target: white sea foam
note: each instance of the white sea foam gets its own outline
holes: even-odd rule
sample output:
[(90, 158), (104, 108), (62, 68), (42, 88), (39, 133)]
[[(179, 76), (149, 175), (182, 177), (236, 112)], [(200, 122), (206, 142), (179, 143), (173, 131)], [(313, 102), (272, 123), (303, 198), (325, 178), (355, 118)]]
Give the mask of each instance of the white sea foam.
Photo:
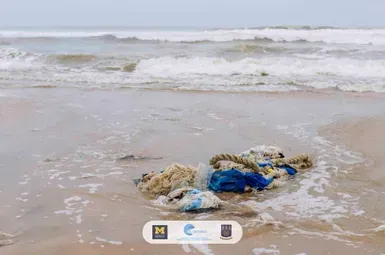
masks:
[(95, 193), (98, 189), (98, 188), (103, 186), (103, 184), (91, 184), (93, 183), (89, 184), (80, 185), (77, 187), (83, 188), (87, 188), (89, 189), (89, 193)]
[[(312, 136), (309, 127), (315, 125), (304, 122), (291, 125), (286, 125), (285, 128), (278, 128), (283, 132), (293, 136), (297, 139), (306, 143), (312, 148), (317, 150), (317, 156), (314, 160), (316, 164), (311, 170), (296, 177), (298, 184), (289, 190), (280, 193), (270, 198), (259, 202), (252, 200), (243, 203), (254, 209), (257, 212), (272, 210), (286, 213), (286, 217), (297, 219), (317, 219), (335, 226), (333, 222), (336, 219), (346, 217), (351, 213), (361, 215), (365, 213), (357, 204), (358, 197), (353, 197), (344, 193), (337, 193), (341, 198), (336, 200), (323, 193), (333, 180), (333, 173), (330, 169), (338, 168), (338, 163), (337, 159), (344, 158), (343, 164), (348, 165), (364, 162), (362, 156), (336, 144), (320, 136)], [(255, 223), (263, 223), (263, 221), (257, 219)], [(337, 231), (345, 233), (341, 228)], [(333, 235), (339, 235), (334, 233)]]
[(266, 72), (271, 75), (275, 75), (279, 76), (286, 75), (322, 75), (322, 74), (343, 76), (356, 77), (385, 77), (385, 61), (381, 60), (359, 60), (339, 58), (325, 58), (313, 60), (288, 57), (245, 58), (238, 61), (229, 61), (223, 58), (202, 57), (186, 58), (161, 57), (144, 60), (141, 60), (136, 69), (136, 73), (140, 73), (152, 75), (159, 77), (174, 77), (180, 75), (200, 74), (213, 75), (226, 75), (239, 74), (258, 75), (262, 72)]
[(20, 201), (25, 203), (28, 202), (28, 199), (24, 199), (20, 197), (17, 197), (16, 200)]
[(0, 71), (3, 70), (16, 69), (20, 70), (27, 69), (38, 68), (41, 66), (38, 66), (36, 61), (43, 55), (40, 54), (30, 53), (23, 51), (18, 50), (14, 48), (0, 48)]
[(77, 224), (81, 224), (82, 222), (82, 214), (77, 214), (79, 215), (75, 216), (76, 222)]
[(254, 249), (253, 250), (253, 254), (256, 255), (275, 254), (278, 255), (280, 254), (280, 251), (275, 249), (258, 248), (256, 248)]
[(57, 172), (53, 173), (55, 174), (51, 174), (49, 179), (53, 180), (54, 179), (55, 179), (60, 176), (67, 173), (70, 173), (70, 171), (59, 171)]
[[(12, 71), (12, 75), (3, 76), (2, 80), (30, 80), (38, 82), (84, 84), (97, 84), (101, 86), (142, 87), (176, 89), (175, 84), (179, 84), (177, 89), (188, 90), (247, 91), (284, 91), (311, 88), (319, 89), (330, 88), (335, 88), (346, 91), (366, 91), (385, 92), (383, 81), (385, 77), (385, 61), (381, 59), (369, 59), (365, 60), (348, 58), (324, 57), (317, 59), (309, 59), (286, 56), (277, 57), (269, 56), (258, 58), (245, 58), (234, 61), (216, 57), (185, 57), (179, 58), (167, 56), (157, 58), (143, 59), (136, 65), (136, 70), (131, 73), (117, 72), (113, 73), (101, 72), (90, 67), (79, 68), (66, 68), (55, 65), (44, 64), (44, 68), (39, 68), (40, 76), (33, 71), (28, 69), (32, 63), (38, 67), (42, 65), (40, 60), (32, 61), (24, 59), (0, 59), (0, 70)], [(29, 63), (26, 71), (24, 62)], [(261, 73), (268, 73), (268, 76), (261, 76)]]
[(82, 175), (80, 176), (69, 176), (68, 178), (71, 180), (81, 179), (94, 177), (102, 179), (105, 178), (109, 176), (116, 175), (120, 175), (124, 174), (124, 172), (118, 171), (114, 172), (110, 172), (105, 174), (100, 174), (86, 173), (82, 173)]
[(372, 229), (371, 230), (371, 231), (378, 232), (385, 232), (385, 224), (383, 225), (382, 225), (376, 228)]
[(88, 200), (83, 200), (81, 197), (77, 196), (72, 196), (72, 197), (65, 199), (64, 198), (65, 209), (56, 211), (54, 213), (58, 215), (66, 215), (70, 216), (74, 215), (74, 218), (69, 218), (77, 223), (75, 224), (81, 224), (83, 220), (82, 218), (83, 216), (82, 214), (83, 210), (82, 208), (86, 207), (89, 202)]
[(191, 244), (191, 246), (193, 246), (196, 250), (205, 255), (214, 255), (213, 251), (211, 250), (207, 244)]
[(120, 245), (123, 243), (120, 241), (110, 241), (103, 238), (97, 237), (95, 239), (100, 242), (104, 242), (114, 245)]

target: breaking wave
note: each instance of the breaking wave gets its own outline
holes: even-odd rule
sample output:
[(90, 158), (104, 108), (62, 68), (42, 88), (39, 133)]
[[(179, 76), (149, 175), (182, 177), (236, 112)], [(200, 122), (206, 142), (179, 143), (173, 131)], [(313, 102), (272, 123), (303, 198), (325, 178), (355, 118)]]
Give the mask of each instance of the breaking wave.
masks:
[[(40, 61), (41, 57), (37, 60), (35, 65), (31, 62), (26, 62), (29, 58), (25, 52), (7, 52), (8, 59), (0, 58), (0, 70), (12, 71), (12, 75), (0, 75), (0, 80), (21, 80), (26, 81), (30, 80), (45, 84), (56, 85), (63, 83), (68, 83), (72, 86), (91, 86), (157, 89), (166, 89), (208, 91), (284, 91), (316, 89), (335, 89), (345, 91), (366, 91), (385, 92), (385, 85), (383, 81), (385, 77), (385, 62), (381, 60), (358, 60), (346, 58), (333, 58), (329, 57), (319, 58), (272, 57), (254, 58), (247, 58), (231, 61), (224, 58), (212, 57), (163, 57), (143, 59), (137, 62), (128, 62), (115, 66), (94, 67), (94, 63), (89, 66), (87, 61), (91, 61), (96, 56), (80, 55), (59, 56), (64, 61), (77, 61), (85, 64), (81, 66), (71, 67), (65, 67)], [(12, 63), (17, 60), (18, 64), (5, 66), (4, 63)], [(34, 70), (30, 65), (39, 69), (39, 76)]]
[(290, 57), (246, 58), (236, 61), (230, 61), (223, 58), (205, 57), (184, 58), (162, 57), (160, 58), (142, 59), (135, 70), (138, 72), (159, 76), (159, 77), (172, 75), (193, 74), (226, 75), (242, 74), (255, 75), (260, 75), (261, 72), (265, 72), (271, 75), (281, 76), (294, 75), (304, 75), (304, 76), (329, 74), (330, 75), (356, 77), (385, 77), (385, 61), (379, 60), (359, 60), (339, 58), (301, 59)]
[(144, 30), (92, 31), (12, 31), (8, 30), (0, 31), (1, 38), (35, 38), (39, 37), (50, 38), (94, 38), (102, 40), (121, 41), (131, 42), (138, 41), (156, 41), (179, 42), (190, 43), (213, 42), (222, 42), (240, 40), (269, 40), (277, 42), (321, 42), (331, 44), (362, 44), (385, 45), (385, 29), (343, 29), (324, 27), (318, 27), (314, 28), (310, 27), (290, 28), (292, 27), (276, 27), (274, 28), (218, 30), (194, 31), (172, 31), (166, 30), (160, 31), (156, 30), (150, 31)]
[(120, 38), (112, 34), (108, 34), (104, 35), (98, 36), (93, 36), (87, 37), (85, 38), (91, 39), (107, 41), (113, 42), (117, 42), (128, 43), (141, 41), (143, 41), (138, 38), (134, 36), (132, 37), (128, 37)]
[(18, 50), (14, 48), (0, 48), (0, 59), (4, 60), (19, 59), (24, 58), (33, 55), (27, 52)]
[[(119, 46), (118, 51), (108, 45), (101, 51), (91, 51), (87, 48), (80, 54), (70, 48), (67, 54), (57, 53), (52, 55), (51, 44), (47, 53), (28, 52), (20, 49), (30, 49), (26, 47), (18, 49), (10, 47), (0, 47), (0, 81), (38, 81), (37, 85), (44, 84), (59, 86), (63, 83), (69, 83), (73, 86), (100, 86), (129, 87), (153, 89), (165, 89), (217, 91), (278, 91), (312, 89), (335, 89), (345, 91), (366, 91), (385, 92), (385, 61), (381, 54), (382, 47), (366, 46), (360, 46), (313, 45), (309, 46), (295, 45), (284, 45), (277, 43), (263, 44), (252, 41), (238, 42), (234, 43), (191, 47), (195, 52), (186, 52), (187, 46), (182, 45), (180, 51), (175, 52), (175, 47), (161, 45), (156, 47), (151, 46), (151, 50), (156, 49), (148, 55), (146, 46), (138, 45)], [(106, 40), (122, 40), (112, 35)]]
[(42, 54), (32, 53), (27, 52), (18, 50), (13, 48), (0, 48), (0, 70), (8, 70), (13, 68), (20, 69), (29, 69), (38, 68), (35, 63), (40, 59), (41, 59), (43, 55)]
[(237, 43), (236, 45), (230, 48), (226, 48), (222, 50), (225, 52), (233, 52), (252, 53), (266, 53), (281, 52), (285, 51), (285, 48), (281, 47), (271, 47), (267, 45), (262, 45), (250, 43)]
[(59, 54), (55, 55), (50, 55), (48, 58), (49, 60), (56, 61), (59, 63), (64, 64), (81, 64), (90, 62), (97, 59), (97, 56), (85, 54)]
[[(385, 78), (385, 61), (382, 59), (356, 59), (339, 57), (323, 56), (311, 54), (298, 54), (294, 56), (267, 56), (256, 58), (247, 57), (242, 59), (234, 60), (218, 57), (178, 57), (168, 56), (153, 58), (146, 58), (134, 62), (124, 58), (120, 59), (113, 56), (99, 56), (87, 54), (62, 54), (46, 55), (22, 51), (12, 48), (0, 48), (0, 62), (2, 65), (16, 63), (48, 65), (55, 64), (82, 64), (90, 70), (95, 66), (86, 64), (98, 60), (102, 65), (104, 60), (107, 63), (114, 61), (125, 61), (115, 66), (105, 65), (104, 69), (111, 70), (115, 70), (119, 68), (124, 72), (162, 77), (176, 77), (182, 75), (222, 75), (226, 76), (253, 75), (259, 75), (262, 73), (272, 76), (278, 76), (283, 77), (296, 75), (318, 77), (322, 76), (333, 77), (380, 78)], [(259, 45), (241, 44), (229, 50), (248, 52), (261, 49)]]
[(104, 70), (111, 71), (120, 71), (130, 73), (135, 71), (137, 66), (137, 63), (132, 63), (121, 66), (107, 66), (103, 68)]
[(330, 26), (270, 26), (265, 28), (274, 29), (279, 29), (296, 30), (313, 30), (330, 29), (342, 29), (342, 28)]

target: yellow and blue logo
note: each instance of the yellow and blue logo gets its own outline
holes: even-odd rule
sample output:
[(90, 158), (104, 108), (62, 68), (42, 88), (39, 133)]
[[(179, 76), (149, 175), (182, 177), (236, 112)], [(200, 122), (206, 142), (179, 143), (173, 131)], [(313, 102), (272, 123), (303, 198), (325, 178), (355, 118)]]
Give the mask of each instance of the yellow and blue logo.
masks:
[(152, 239), (168, 239), (168, 226), (166, 225), (153, 225), (152, 228)]

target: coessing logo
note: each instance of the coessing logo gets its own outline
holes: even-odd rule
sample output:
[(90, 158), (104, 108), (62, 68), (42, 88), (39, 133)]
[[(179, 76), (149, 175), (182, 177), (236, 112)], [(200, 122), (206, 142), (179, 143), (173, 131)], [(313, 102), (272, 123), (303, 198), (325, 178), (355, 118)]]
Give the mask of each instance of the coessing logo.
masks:
[(152, 239), (168, 239), (168, 226), (166, 225), (153, 225), (152, 228)]

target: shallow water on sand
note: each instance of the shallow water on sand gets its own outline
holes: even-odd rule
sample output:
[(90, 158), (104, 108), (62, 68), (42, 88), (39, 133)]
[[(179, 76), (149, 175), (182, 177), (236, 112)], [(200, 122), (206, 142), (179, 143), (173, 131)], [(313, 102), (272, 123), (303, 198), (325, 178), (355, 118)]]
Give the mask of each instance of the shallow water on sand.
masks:
[[(372, 163), (367, 157), (350, 149), (333, 139), (327, 138), (318, 133), (319, 127), (336, 122), (367, 116), (377, 116), (385, 113), (385, 103), (380, 97), (359, 97), (343, 94), (243, 94), (162, 92), (126, 90), (116, 91), (83, 91), (67, 89), (6, 89), (0, 99), (0, 138), (2, 142), (0, 149), (0, 230), (13, 235), (15, 244), (0, 248), (4, 254), (78, 254), (90, 252), (106, 252), (110, 254), (122, 254), (126, 252), (154, 254), (179, 254), (184, 251), (197, 251), (207, 254), (231, 254), (223, 246), (165, 246), (160, 253), (158, 247), (146, 245), (141, 235), (142, 226), (151, 219), (235, 219), (244, 226), (244, 239), (234, 247), (248, 254), (271, 250), (279, 251), (283, 254), (335, 254), (342, 252), (376, 254), (385, 249), (381, 233), (369, 230), (383, 225), (385, 208), (376, 201), (369, 201), (364, 197), (385, 192), (381, 183), (371, 188), (361, 189), (361, 182), (355, 178), (358, 169), (370, 167)], [(257, 144), (278, 144), (288, 157), (307, 151), (317, 162), (314, 168), (287, 181), (283, 187), (253, 195), (221, 196), (239, 207), (200, 214), (182, 214), (157, 207), (149, 199), (138, 192), (132, 180), (149, 171), (160, 170), (173, 162), (197, 166), (199, 162), (207, 163), (211, 156), (219, 152), (238, 153)], [(142, 156), (146, 158), (119, 160), (122, 155)]]

